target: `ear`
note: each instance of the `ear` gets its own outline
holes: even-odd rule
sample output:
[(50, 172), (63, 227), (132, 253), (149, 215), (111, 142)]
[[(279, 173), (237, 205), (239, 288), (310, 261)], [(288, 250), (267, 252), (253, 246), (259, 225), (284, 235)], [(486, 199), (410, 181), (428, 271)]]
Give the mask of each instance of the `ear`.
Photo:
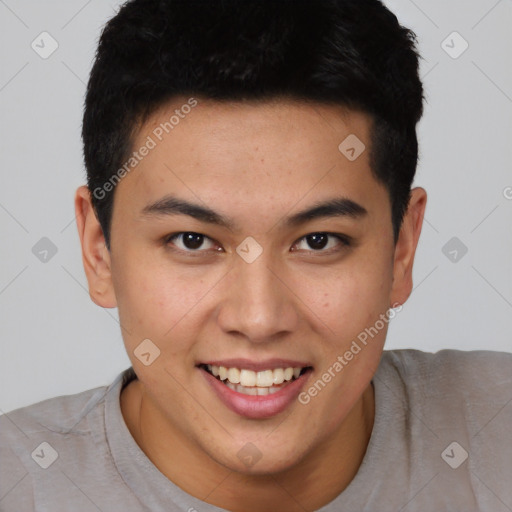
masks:
[(101, 226), (98, 220), (92, 204), (90, 192), (87, 186), (82, 186), (77, 189), (75, 196), (75, 210), (78, 232), (80, 239), (82, 251), (82, 259), (89, 287), (89, 294), (94, 303), (105, 308), (112, 308), (117, 306), (111, 273), (111, 260), (110, 253), (106, 246), (105, 240)]
[(391, 296), (392, 307), (405, 303), (412, 291), (413, 286), (412, 273), (415, 253), (422, 227), (427, 200), (427, 195), (425, 190), (421, 187), (417, 187), (412, 190), (407, 211), (404, 217), (395, 249), (393, 275), (393, 282)]

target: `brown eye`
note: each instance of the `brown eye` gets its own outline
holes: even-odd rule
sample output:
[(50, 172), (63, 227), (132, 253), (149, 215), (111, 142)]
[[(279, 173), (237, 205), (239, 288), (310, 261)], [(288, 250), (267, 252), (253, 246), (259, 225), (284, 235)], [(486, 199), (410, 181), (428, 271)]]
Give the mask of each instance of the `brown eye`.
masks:
[[(176, 246), (177, 249), (186, 252), (205, 252), (208, 247), (204, 248), (204, 244), (208, 245), (209, 241), (211, 246), (215, 245), (210, 241), (212, 240), (205, 235), (199, 233), (191, 232), (180, 232), (182, 233), (177, 233), (166, 238), (166, 243)], [(199, 250), (202, 246), (204, 249)]]
[[(349, 239), (345, 236), (322, 232), (308, 234), (301, 239), (295, 244), (298, 245), (303, 241), (305, 241), (308, 247), (304, 250), (311, 250), (314, 252), (329, 253), (337, 250), (350, 245)], [(334, 242), (330, 242), (330, 239), (334, 239)]]
[(305, 238), (308, 244), (312, 249), (317, 250), (324, 249), (327, 244), (329, 240), (329, 235), (322, 233), (317, 233), (306, 236)]

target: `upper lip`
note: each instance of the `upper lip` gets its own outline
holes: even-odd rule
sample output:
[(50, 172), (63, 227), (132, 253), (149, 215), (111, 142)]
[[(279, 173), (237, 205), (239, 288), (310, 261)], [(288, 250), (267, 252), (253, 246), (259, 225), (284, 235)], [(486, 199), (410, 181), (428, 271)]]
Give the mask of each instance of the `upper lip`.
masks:
[(301, 362), (296, 360), (275, 358), (262, 361), (255, 361), (243, 358), (230, 358), (232, 359), (216, 360), (209, 360), (198, 364), (217, 366), (222, 366), (228, 368), (235, 368), (251, 370), (256, 372), (270, 369), (273, 370), (277, 368), (286, 368), (291, 367), (295, 368), (299, 367), (302, 368), (312, 366), (312, 365), (306, 362)]

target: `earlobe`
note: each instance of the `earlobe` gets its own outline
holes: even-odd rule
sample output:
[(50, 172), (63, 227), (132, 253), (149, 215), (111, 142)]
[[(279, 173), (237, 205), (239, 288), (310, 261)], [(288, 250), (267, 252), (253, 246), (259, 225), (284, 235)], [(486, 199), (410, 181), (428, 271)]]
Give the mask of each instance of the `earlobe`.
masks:
[(102, 229), (93, 207), (89, 190), (87, 186), (82, 186), (77, 189), (75, 196), (75, 210), (78, 232), (80, 239), (82, 251), (82, 259), (89, 287), (89, 293), (92, 300), (98, 305), (105, 308), (112, 308), (117, 306), (111, 273), (111, 258), (110, 253), (106, 246)]
[(427, 200), (427, 193), (422, 187), (417, 187), (412, 190), (407, 211), (404, 217), (398, 240), (395, 248), (393, 274), (393, 283), (391, 297), (391, 303), (396, 305), (405, 303), (412, 291), (413, 286), (412, 273), (415, 253), (421, 232)]

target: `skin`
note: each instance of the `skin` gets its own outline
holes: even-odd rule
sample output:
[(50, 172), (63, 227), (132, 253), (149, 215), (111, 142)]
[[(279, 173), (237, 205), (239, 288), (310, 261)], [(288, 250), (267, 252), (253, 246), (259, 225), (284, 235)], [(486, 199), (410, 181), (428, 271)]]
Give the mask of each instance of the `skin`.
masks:
[[(107, 248), (86, 187), (77, 189), (75, 204), (84, 265), (92, 301), (105, 308), (118, 307), (124, 342), (138, 379), (129, 384), (121, 394), (121, 409), (128, 428), (141, 449), (163, 474), (194, 497), (235, 512), (260, 512), (276, 509), (287, 512), (319, 509), (334, 499), (353, 479), (364, 457), (373, 427), (375, 406), (372, 379), (383, 350), (388, 324), (306, 405), (295, 401), (284, 412), (267, 419), (246, 419), (227, 409), (208, 385), (196, 365), (203, 361), (241, 357), (259, 361), (277, 357), (309, 362), (314, 369), (305, 386), (306, 390), (349, 348), (354, 339), (392, 306), (405, 303), (411, 292), (414, 256), (421, 230), (427, 197), (424, 188), (414, 188), (396, 247), (393, 241), (390, 200), (386, 189), (370, 174), (369, 157), (371, 118), (364, 113), (332, 106), (286, 100), (261, 103), (220, 103), (198, 98), (199, 103), (116, 187), (112, 223), (110, 252)], [(231, 230), (184, 216), (143, 217), (140, 212), (146, 205), (170, 194), (201, 204), (233, 219), (238, 227)], [(369, 211), (361, 218), (338, 217), (317, 219), (293, 228), (282, 227), (282, 219), (321, 200), (346, 196)], [(153, 115), (138, 133), (133, 148), (139, 148), (154, 129), (188, 99), (176, 98)], [(355, 161), (349, 161), (337, 147), (350, 134), (356, 134), (367, 148)], [(304, 236), (321, 232), (349, 235), (354, 243), (346, 247), (333, 236), (326, 248), (315, 249)], [(133, 353), (142, 340), (149, 338), (162, 351), (150, 366), (143, 365)], [(264, 250), (250, 265), (235, 250), (250, 235)], [(165, 236), (182, 232), (200, 233), (207, 237), (199, 248), (184, 245), (182, 238), (166, 243)], [(256, 446), (262, 457), (249, 468), (236, 455), (248, 442)]]

